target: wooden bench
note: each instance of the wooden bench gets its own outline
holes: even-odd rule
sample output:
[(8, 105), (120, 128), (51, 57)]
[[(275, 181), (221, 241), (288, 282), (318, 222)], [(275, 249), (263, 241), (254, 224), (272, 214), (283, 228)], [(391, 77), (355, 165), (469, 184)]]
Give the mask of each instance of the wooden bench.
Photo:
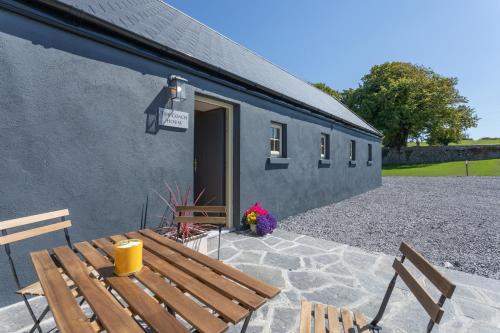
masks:
[[(69, 209), (60, 210), (13, 219), (0, 222), (0, 231), (3, 233), (0, 237), (0, 245), (4, 246), (9, 262), (15, 282), (18, 288), (16, 292), (21, 296), (34, 322), (34, 328), (41, 332), (39, 324), (48, 311), (48, 307), (44, 310), (39, 318), (36, 318), (28, 300), (27, 296), (45, 296), (40, 281), (24, 286), (20, 282), (12, 255), (11, 244), (17, 242), (61, 230), (64, 231), (67, 244), (71, 246), (68, 228), (72, 226), (71, 221), (66, 219), (69, 215)], [(43, 226), (26, 229), (12, 233), (7, 233), (10, 229), (22, 227), (46, 221), (52, 221), (48, 224)], [(65, 281), (66, 285), (70, 288), (70, 292), (73, 297), (79, 296), (77, 290), (73, 288), (73, 281), (65, 274), (60, 278)], [(53, 222), (56, 219), (60, 220), (56, 222)], [(61, 268), (56, 268), (61, 272)]]
[[(326, 333), (324, 332), (335, 333), (378, 332), (382, 329), (378, 324), (382, 318), (398, 277), (399, 276), (426, 311), (430, 318), (426, 330), (429, 333), (433, 328), (435, 324), (439, 324), (444, 313), (443, 306), (445, 300), (451, 298), (454, 292), (456, 286), (445, 277), (431, 264), (426, 259), (407, 244), (404, 242), (399, 246), (402, 256), (400, 260), (396, 258), (392, 266), (396, 272), (390, 282), (379, 310), (374, 319), (369, 324), (362, 312), (353, 312), (345, 308), (339, 309), (333, 306), (303, 301), (301, 307), (299, 333)], [(423, 288), (403, 264), (407, 258), (413, 265), (419, 271), (440, 291), (441, 295), (437, 301)]]
[[(220, 257), (220, 242), (221, 232), (223, 227), (227, 226), (227, 212), (225, 206), (175, 206), (176, 213), (174, 221), (177, 225), (177, 237), (180, 238), (180, 228), (181, 224), (208, 224), (217, 226), (219, 231), (218, 248), (218, 254), (217, 259), (221, 258)], [(199, 215), (194, 216), (194, 214), (203, 214)]]

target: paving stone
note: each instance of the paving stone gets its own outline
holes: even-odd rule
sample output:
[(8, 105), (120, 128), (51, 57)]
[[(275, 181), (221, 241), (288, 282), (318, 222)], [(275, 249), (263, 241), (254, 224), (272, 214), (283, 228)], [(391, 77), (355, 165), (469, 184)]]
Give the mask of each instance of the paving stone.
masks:
[[(220, 249), (220, 260), (227, 260), (229, 259), (238, 253), (239, 251), (231, 247), (225, 247)], [(213, 258), (217, 258), (217, 250), (210, 252), (209, 255)]]
[(469, 329), (465, 332), (470, 333), (500, 333), (500, 327), (484, 323), (476, 323), (478, 324), (474, 324), (472, 328)]
[(333, 264), (332, 264), (326, 267), (323, 271), (325, 272), (334, 273), (340, 275), (345, 275), (349, 276), (353, 274), (352, 273), (350, 269), (344, 264), (341, 262)]
[(303, 257), (302, 259), (304, 266), (304, 268), (309, 269), (313, 268), (313, 265), (311, 260), (310, 257)]
[(363, 271), (368, 270), (373, 268), (377, 259), (377, 256), (370, 254), (356, 251), (346, 250), (343, 254), (343, 259), (346, 264), (350, 267)]
[(277, 268), (272, 268), (265, 266), (260, 265), (244, 264), (236, 264), (235, 267), (253, 276), (254, 277), (272, 285), (279, 288), (283, 288), (286, 286), (284, 278), (282, 274), (282, 270)]
[(252, 251), (240, 251), (238, 254), (229, 260), (232, 264), (239, 263), (246, 263), (259, 264), (261, 259), (263, 255), (263, 253), (259, 251), (260, 252)]
[(263, 241), (265, 241), (263, 242), (270, 246), (273, 246), (282, 241), (282, 239), (272, 236), (268, 236), (270, 237), (266, 237)]
[(301, 272), (293, 271), (288, 273), (288, 278), (293, 287), (297, 288), (298, 290), (309, 291), (309, 290), (325, 286), (326, 285), (332, 283), (331, 277), (327, 274), (319, 272), (311, 272), (309, 271), (305, 272)]
[(295, 270), (301, 268), (300, 262), (300, 258), (296, 256), (284, 255), (286, 254), (267, 252), (264, 258), (263, 263), (268, 265), (278, 267), (289, 270)]
[(339, 254), (333, 253), (327, 253), (329, 254), (317, 255), (313, 256), (312, 259), (316, 262), (320, 264), (319, 267), (324, 266), (332, 264), (338, 262), (340, 259), (341, 258)]
[(344, 286), (332, 286), (316, 290), (312, 292), (303, 292), (302, 295), (305, 299), (312, 301), (321, 302), (321, 303), (334, 305), (338, 307), (350, 307), (351, 304), (356, 303), (360, 303), (363, 299), (369, 295), (361, 290)]
[(291, 241), (287, 241), (286, 240), (272, 247), (275, 248), (277, 250), (278, 250), (291, 247), (295, 245), (296, 245), (296, 243)]
[(237, 248), (237, 249), (248, 250), (257, 250), (262, 251), (273, 252), (273, 249), (268, 246), (262, 241), (260, 239), (252, 238), (245, 238), (247, 239), (238, 240), (233, 242), (233, 246)]
[(271, 325), (271, 332), (290, 332), (294, 330), (298, 325), (298, 319), (300, 313), (298, 309), (282, 308), (275, 308), (274, 310), (273, 319)]
[(297, 255), (308, 256), (321, 253), (324, 251), (322, 250), (308, 246), (303, 245), (299, 245), (288, 249), (282, 250), (279, 252), (286, 252), (286, 254)]
[(315, 238), (309, 236), (305, 236), (296, 240), (297, 243), (299, 243), (323, 249), (324, 250), (330, 250), (338, 247), (342, 245), (341, 244), (334, 242), (326, 240)]
[(460, 308), (463, 314), (464, 315), (473, 319), (484, 322), (493, 322), (493, 318), (497, 317), (500, 318), (500, 309), (496, 309), (492, 307), (476, 302), (459, 298), (454, 300), (454, 301)]
[(300, 294), (294, 290), (288, 290), (290, 291), (286, 291), (282, 292), (285, 297), (286, 297), (289, 303), (293, 306), (300, 306), (300, 300), (301, 302), (300, 295)]
[(275, 231), (271, 234), (275, 237), (277, 237), (286, 240), (292, 241), (302, 236), (298, 234), (283, 230), (278, 228), (279, 229), (273, 230)]
[(367, 291), (373, 294), (379, 295), (383, 296), (388, 287), (389, 281), (384, 281), (378, 278), (374, 275), (367, 273), (366, 274), (360, 271), (353, 271), (353, 274), (357, 281), (357, 287), (362, 288)]

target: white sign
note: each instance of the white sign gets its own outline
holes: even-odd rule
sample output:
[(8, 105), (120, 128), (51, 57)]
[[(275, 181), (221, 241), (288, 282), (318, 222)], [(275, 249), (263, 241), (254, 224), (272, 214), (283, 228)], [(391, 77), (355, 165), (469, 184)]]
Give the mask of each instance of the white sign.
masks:
[(179, 128), (187, 129), (189, 122), (189, 114), (186, 112), (178, 111), (170, 109), (159, 108), (160, 125), (163, 126)]

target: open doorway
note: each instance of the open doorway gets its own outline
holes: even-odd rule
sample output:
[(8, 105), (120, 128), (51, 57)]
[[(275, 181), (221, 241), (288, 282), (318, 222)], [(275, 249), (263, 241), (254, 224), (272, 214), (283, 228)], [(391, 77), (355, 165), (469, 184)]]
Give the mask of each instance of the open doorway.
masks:
[(232, 228), (232, 127), (233, 107), (229, 104), (202, 96), (196, 96), (195, 101), (194, 124), (194, 149), (193, 178), (194, 182), (193, 186), (195, 195), (204, 190), (204, 193), (199, 203), (200, 205), (221, 206), (227, 206), (228, 225)]

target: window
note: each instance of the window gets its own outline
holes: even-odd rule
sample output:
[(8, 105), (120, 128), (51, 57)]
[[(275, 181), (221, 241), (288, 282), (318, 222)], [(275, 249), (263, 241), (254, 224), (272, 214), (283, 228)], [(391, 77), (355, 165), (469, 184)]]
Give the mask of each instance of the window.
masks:
[(270, 155), (273, 157), (281, 157), (282, 155), (282, 126), (281, 124), (272, 122), (270, 128)]
[(368, 162), (372, 162), (372, 144), (368, 144)]
[(329, 135), (322, 133), (320, 137), (320, 158), (323, 159), (329, 159)]
[(350, 161), (355, 161), (356, 159), (356, 141), (354, 140), (350, 140), (350, 144), (349, 155), (350, 153), (349, 157)]

